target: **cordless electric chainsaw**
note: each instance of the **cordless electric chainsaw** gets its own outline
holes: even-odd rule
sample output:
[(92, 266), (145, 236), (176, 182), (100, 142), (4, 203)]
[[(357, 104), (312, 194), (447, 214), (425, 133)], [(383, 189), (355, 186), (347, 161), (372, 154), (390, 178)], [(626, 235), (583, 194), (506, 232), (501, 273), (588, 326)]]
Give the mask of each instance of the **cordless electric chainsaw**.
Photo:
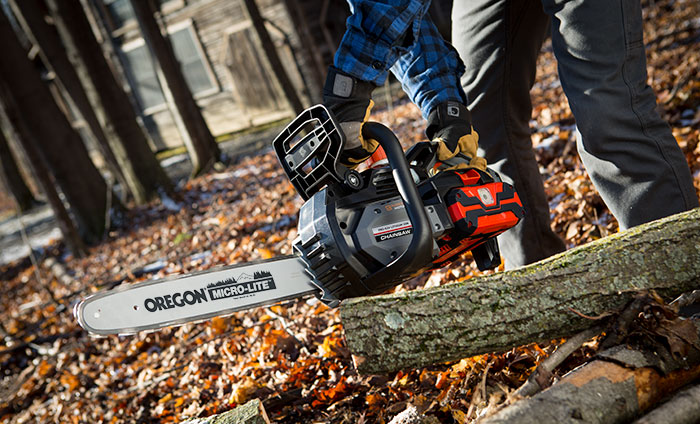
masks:
[(437, 165), (435, 144), (428, 142), (418, 143), (404, 153), (395, 135), (382, 124), (371, 122), (363, 126), (363, 136), (377, 140), (385, 153), (389, 164), (358, 172), (341, 165), (338, 160), (345, 143), (344, 135), (331, 113), (320, 104), (305, 111), (286, 127), (272, 143), (278, 158), (291, 182), (305, 202), (299, 211), (298, 236), (294, 243), (295, 254), (275, 259), (231, 266), (180, 276), (123, 286), (95, 294), (76, 305), (74, 312), (81, 326), (94, 335), (126, 334), (195, 322), (245, 309), (312, 294), (331, 307), (337, 306), (342, 299), (380, 293), (420, 273), (443, 267), (469, 250), (481, 271), (500, 265), (500, 256), (495, 236), (517, 224), (524, 215), (522, 205), (513, 187), (501, 181), (495, 172), (482, 172), (476, 169), (446, 170), (431, 176), (430, 170)]

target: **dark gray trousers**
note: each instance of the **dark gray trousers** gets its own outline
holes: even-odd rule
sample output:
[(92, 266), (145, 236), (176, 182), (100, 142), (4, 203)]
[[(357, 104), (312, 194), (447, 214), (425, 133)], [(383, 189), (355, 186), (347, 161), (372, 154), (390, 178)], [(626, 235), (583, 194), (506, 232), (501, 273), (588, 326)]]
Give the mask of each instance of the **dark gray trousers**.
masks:
[(646, 61), (643, 40), (640, 0), (454, 0), (452, 40), (466, 66), (462, 83), (468, 98), (474, 127), (480, 135), (480, 153), (505, 180), (514, 184), (526, 208), (526, 217), (519, 225), (500, 236), (499, 240), (506, 267), (510, 269), (542, 259), (565, 249), (564, 242), (551, 230), (549, 209), (542, 181), (532, 148), (529, 124), (532, 108), (529, 92), (534, 82), (537, 57), (549, 27), (562, 85), (577, 123), (577, 147), (584, 165), (601, 196), (623, 229), (696, 207), (698, 202), (687, 163), (668, 126), (657, 113), (655, 95), (647, 84)]

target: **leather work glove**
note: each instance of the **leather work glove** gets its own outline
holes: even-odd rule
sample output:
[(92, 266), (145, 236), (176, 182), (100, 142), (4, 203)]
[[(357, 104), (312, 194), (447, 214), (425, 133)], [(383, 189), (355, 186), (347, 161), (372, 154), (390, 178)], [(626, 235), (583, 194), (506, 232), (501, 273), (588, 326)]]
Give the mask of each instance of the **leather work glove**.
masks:
[(487, 163), (485, 159), (477, 156), (478, 140), (478, 135), (471, 125), (471, 118), (469, 110), (460, 103), (451, 101), (440, 104), (432, 110), (428, 117), (428, 124), (425, 132), (429, 139), (438, 144), (437, 158), (441, 163), (436, 171), (474, 168), (487, 172)]
[(372, 155), (378, 147), (378, 141), (371, 139), (365, 139), (362, 135), (362, 127), (369, 118), (370, 112), (374, 104), (371, 98), (371, 93), (377, 87), (373, 83), (360, 80), (349, 75), (332, 66), (330, 66), (323, 92), (323, 103), (335, 116), (346, 138), (344, 149), (340, 157), (340, 163), (353, 169)]

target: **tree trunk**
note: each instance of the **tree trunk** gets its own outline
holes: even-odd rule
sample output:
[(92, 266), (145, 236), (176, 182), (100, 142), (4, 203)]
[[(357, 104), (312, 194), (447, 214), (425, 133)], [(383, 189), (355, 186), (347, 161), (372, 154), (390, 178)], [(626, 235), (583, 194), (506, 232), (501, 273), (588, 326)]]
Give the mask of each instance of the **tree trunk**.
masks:
[(662, 346), (656, 346), (652, 349), (634, 349), (624, 346), (618, 346), (601, 353), (591, 362), (568, 374), (548, 389), (532, 397), (517, 401), (487, 419), (480, 421), (481, 424), (499, 424), (512, 423), (523, 424), (568, 423), (610, 424), (629, 422), (641, 413), (650, 410), (662, 399), (700, 376), (700, 351), (696, 348), (691, 348), (687, 357), (676, 359)]
[(144, 203), (157, 196), (159, 188), (170, 189), (170, 182), (149, 146), (145, 133), (137, 121), (136, 113), (127, 95), (113, 73), (94, 34), (79, 0), (68, 0), (62, 1), (46, 0), (71, 61), (78, 73), (98, 119), (105, 132), (110, 146), (116, 155), (116, 159), (126, 179), (127, 184), (137, 203)]
[(17, 113), (25, 123), (32, 140), (37, 143), (37, 151), (41, 154), (66, 198), (80, 229), (82, 239), (88, 243), (98, 242), (104, 236), (107, 198), (107, 186), (101, 175), (92, 162), (82, 141), (54, 100), (48, 88), (41, 79), (39, 74), (27, 57), (27, 53), (21, 46), (4, 12), (0, 17), (0, 40), (3, 40), (3, 58), (0, 62), (0, 78), (5, 84), (8, 94), (16, 108)]
[(47, 21), (49, 13), (43, 0), (11, 0), (11, 5), (19, 22), (25, 32), (40, 49), (42, 59), (56, 74), (64, 93), (68, 96), (86, 123), (110, 171), (125, 188), (129, 188), (122, 173), (118, 162), (97, 117), (95, 111), (90, 103), (78, 76), (66, 53), (66, 49), (62, 43), (56, 28)]
[(264, 19), (261, 15), (255, 0), (243, 0), (243, 4), (246, 10), (254, 28), (260, 39), (263, 51), (266, 55), (272, 69), (273, 73), (277, 78), (288, 102), (296, 114), (300, 114), (304, 110), (303, 106), (289, 77), (285, 68), (280, 59), (275, 46), (265, 26)]
[(33, 172), (34, 176), (52, 209), (65, 243), (70, 251), (77, 257), (83, 257), (85, 250), (85, 246), (70, 216), (57, 191), (55, 181), (51, 176), (45, 159), (39, 151), (38, 144), (32, 138), (27, 124), (20, 116), (8, 89), (1, 79), (0, 82), (0, 98), (1, 112), (5, 113), (8, 126), (12, 128)]
[(37, 202), (21, 174), (19, 168), (11, 151), (7, 140), (0, 129), (0, 179), (5, 182), (6, 187), (13, 197), (20, 212), (28, 211)]
[(158, 60), (155, 68), (167, 101), (175, 106), (175, 119), (180, 121), (178, 126), (185, 128), (183, 137), (193, 165), (193, 176), (205, 172), (221, 159), (221, 153), (186, 82), (180, 65), (175, 56), (170, 40), (162, 34), (159, 26), (155, 18), (156, 9), (150, 0), (130, 0), (144, 39), (151, 53)]
[(346, 300), (341, 305), (341, 315), (348, 347), (355, 356), (358, 372), (379, 373), (453, 360), (489, 352), (502, 351), (533, 342), (541, 342), (573, 335), (593, 324), (579, 314), (594, 316), (621, 308), (637, 291), (653, 289), (663, 296), (674, 296), (698, 288), (700, 277), (700, 208), (650, 223), (595, 241), (523, 268), (494, 274), (436, 288), (381, 296)]
[(320, 51), (319, 47), (314, 40), (309, 27), (307, 18), (298, 0), (285, 0), (284, 2), (288, 13), (297, 30), (304, 52), (309, 59), (307, 68), (311, 70), (311, 79), (313, 88), (309, 94), (313, 102), (318, 103), (322, 102), (322, 93), (327, 67), (324, 63)]

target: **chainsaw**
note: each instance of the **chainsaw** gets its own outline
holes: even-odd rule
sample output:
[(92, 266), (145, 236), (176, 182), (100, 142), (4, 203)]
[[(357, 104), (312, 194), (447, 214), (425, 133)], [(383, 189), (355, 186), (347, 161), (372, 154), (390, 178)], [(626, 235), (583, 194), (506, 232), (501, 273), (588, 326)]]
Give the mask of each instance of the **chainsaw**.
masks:
[(305, 202), (299, 210), (297, 238), (293, 242), (294, 254), (286, 256), (122, 286), (94, 294), (75, 305), (74, 313), (80, 325), (94, 335), (129, 334), (197, 322), (251, 308), (312, 295), (330, 307), (337, 307), (343, 299), (381, 293), (421, 273), (443, 267), (470, 251), (480, 271), (500, 266), (500, 256), (496, 236), (517, 224), (525, 214), (516, 191), (493, 171), (485, 172), (475, 169), (447, 170), (431, 175), (438, 162), (436, 158), (437, 145), (422, 141), (404, 152), (395, 134), (381, 123), (369, 122), (363, 126), (363, 137), (377, 140), (386, 157), (386, 164), (359, 171), (343, 166), (338, 160), (345, 144), (345, 137), (334, 117), (322, 104), (306, 109), (276, 137), (272, 144), (281, 165), (295, 189)]

